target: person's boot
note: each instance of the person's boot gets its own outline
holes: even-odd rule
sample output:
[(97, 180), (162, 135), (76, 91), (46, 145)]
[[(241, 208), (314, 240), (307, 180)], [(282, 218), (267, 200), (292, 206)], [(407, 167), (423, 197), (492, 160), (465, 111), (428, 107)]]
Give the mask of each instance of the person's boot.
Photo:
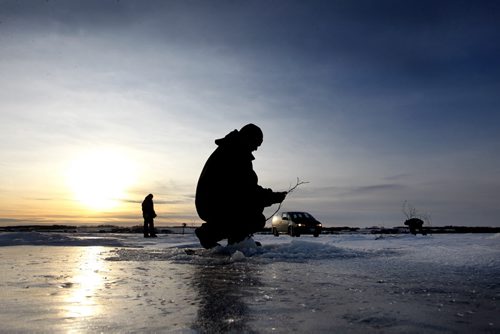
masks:
[(245, 235), (241, 235), (233, 234), (228, 237), (228, 245), (233, 245), (239, 243), (249, 237)]
[(219, 245), (212, 237), (207, 228), (203, 226), (200, 227), (195, 229), (195, 233), (199, 240), (202, 247), (206, 249), (209, 249)]

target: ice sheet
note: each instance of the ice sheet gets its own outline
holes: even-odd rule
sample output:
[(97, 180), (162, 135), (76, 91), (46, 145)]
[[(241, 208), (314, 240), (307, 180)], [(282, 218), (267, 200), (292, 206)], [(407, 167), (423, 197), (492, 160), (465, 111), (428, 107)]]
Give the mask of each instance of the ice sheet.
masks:
[[(145, 239), (135, 234), (98, 234), (34, 233), (0, 233), (1, 304), (0, 311), (1, 332), (116, 332), (284, 332), (377, 332), (386, 333), (499, 332), (498, 301), (500, 297), (500, 235), (482, 234), (417, 236), (407, 235), (382, 236), (370, 235), (322, 235), (318, 238), (256, 235), (262, 246), (210, 251), (201, 250), (194, 235), (161, 235), (156, 239)], [(198, 249), (196, 255), (188, 255), (185, 249)]]

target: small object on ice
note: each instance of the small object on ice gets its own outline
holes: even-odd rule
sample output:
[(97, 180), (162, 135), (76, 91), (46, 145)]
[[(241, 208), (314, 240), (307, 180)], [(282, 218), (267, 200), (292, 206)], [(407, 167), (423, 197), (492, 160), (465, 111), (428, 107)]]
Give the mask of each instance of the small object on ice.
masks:
[(409, 228), (411, 233), (415, 235), (419, 232), (423, 235), (425, 235), (427, 234), (423, 229), (422, 227), (424, 223), (421, 219), (413, 217), (414, 218), (407, 219), (404, 223), (405, 226), (406, 224)]
[(196, 249), (186, 249), (184, 250), (187, 255), (195, 255), (197, 251)]
[(73, 287), (74, 284), (71, 282), (66, 282), (62, 284), (61, 283), (60, 288), (69, 288)]

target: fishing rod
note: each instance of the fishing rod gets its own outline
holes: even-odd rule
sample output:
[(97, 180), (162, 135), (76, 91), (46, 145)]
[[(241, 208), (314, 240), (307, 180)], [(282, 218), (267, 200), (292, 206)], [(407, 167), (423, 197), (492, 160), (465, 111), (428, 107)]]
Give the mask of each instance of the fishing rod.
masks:
[[(300, 180), (297, 176), (297, 180), (296, 183), (292, 188), (291, 184), (289, 188), (286, 192), (286, 196), (291, 193), (299, 186), (304, 184), (311, 183), (307, 181), (300, 181)], [(266, 222), (274, 216), (279, 211), (284, 200), (281, 202), (280, 202), (278, 207), (274, 213), (266, 219)]]

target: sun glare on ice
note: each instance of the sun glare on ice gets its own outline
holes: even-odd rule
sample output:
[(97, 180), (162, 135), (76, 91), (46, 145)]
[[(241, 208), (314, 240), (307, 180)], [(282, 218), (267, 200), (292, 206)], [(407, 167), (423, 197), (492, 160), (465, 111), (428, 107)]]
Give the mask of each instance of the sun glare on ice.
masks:
[(91, 210), (108, 210), (114, 208), (119, 205), (121, 199), (125, 197), (127, 189), (133, 182), (134, 178), (134, 170), (132, 162), (122, 153), (112, 150), (95, 150), (97, 151), (88, 152), (81, 155), (74, 159), (70, 165), (68, 173), (68, 183), (73, 193), (76, 200)]
[[(103, 305), (96, 301), (98, 292), (102, 287), (104, 283), (103, 271), (105, 271), (104, 263), (99, 254), (103, 251), (101, 247), (84, 247), (82, 254), (73, 253), (75, 264), (75, 271), (74, 282), (71, 286), (70, 292), (65, 299), (66, 316), (72, 318), (83, 318), (98, 315)], [(75, 331), (77, 334), (79, 331)]]

